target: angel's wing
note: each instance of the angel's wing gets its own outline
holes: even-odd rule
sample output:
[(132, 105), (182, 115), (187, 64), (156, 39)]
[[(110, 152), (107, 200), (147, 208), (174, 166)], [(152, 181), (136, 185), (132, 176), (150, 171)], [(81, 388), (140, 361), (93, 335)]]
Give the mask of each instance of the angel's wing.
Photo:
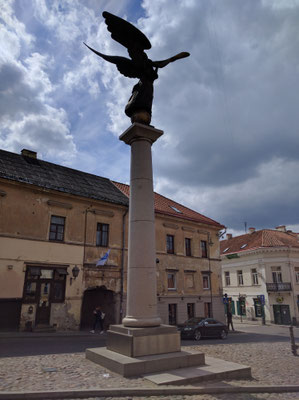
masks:
[(97, 55), (101, 57), (107, 61), (112, 63), (116, 65), (120, 73), (127, 77), (134, 78), (139, 78), (139, 80), (141, 76), (140, 72), (136, 66), (133, 62), (133, 61), (127, 58), (119, 56), (112, 56), (103, 54), (95, 50), (89, 46), (85, 43), (84, 43), (87, 47)]
[(182, 58), (186, 58), (186, 57), (190, 56), (190, 53), (186, 52), (182, 52), (172, 57), (165, 60), (157, 61), (152, 61), (153, 68), (154, 67), (162, 68), (164, 67), (170, 63)]
[(142, 50), (151, 49), (151, 43), (143, 33), (130, 23), (125, 20), (110, 13), (105, 10), (102, 14), (105, 19), (105, 22), (107, 26), (108, 31), (111, 32), (111, 37), (118, 42), (124, 46), (128, 49), (134, 47), (134, 48), (138, 47)]

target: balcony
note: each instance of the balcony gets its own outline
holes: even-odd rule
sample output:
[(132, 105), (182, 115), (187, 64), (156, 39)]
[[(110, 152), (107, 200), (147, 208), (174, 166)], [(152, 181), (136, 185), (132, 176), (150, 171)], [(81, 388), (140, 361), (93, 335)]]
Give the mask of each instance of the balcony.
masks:
[(266, 283), (267, 288), (267, 292), (275, 292), (290, 291), (292, 290), (291, 283), (284, 283), (280, 282), (282, 283)]

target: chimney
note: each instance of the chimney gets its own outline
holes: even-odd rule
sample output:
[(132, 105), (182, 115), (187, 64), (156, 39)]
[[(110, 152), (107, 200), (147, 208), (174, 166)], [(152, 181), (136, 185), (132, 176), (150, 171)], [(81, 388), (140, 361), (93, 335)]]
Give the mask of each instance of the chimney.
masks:
[(286, 232), (286, 226), (284, 225), (279, 225), (281, 226), (277, 226), (275, 229), (282, 232)]
[(37, 157), (37, 152), (31, 151), (33, 150), (24, 149), (21, 151), (21, 155), (24, 156), (25, 156), (36, 159)]
[(249, 233), (252, 234), (254, 231), (255, 233), (255, 228), (254, 227), (250, 227), (249, 229)]
[(226, 235), (226, 239), (231, 239), (232, 238), (232, 234), (231, 233), (227, 233)]

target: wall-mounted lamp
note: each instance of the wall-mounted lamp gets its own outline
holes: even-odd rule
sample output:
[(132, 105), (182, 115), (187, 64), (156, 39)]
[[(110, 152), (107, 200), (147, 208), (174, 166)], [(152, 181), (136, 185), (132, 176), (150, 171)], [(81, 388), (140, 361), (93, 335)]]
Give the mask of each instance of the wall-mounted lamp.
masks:
[(156, 263), (157, 265), (160, 261), (157, 257), (156, 259)]
[(13, 265), (7, 265), (7, 269), (10, 270), (14, 269), (13, 268)]
[(72, 275), (74, 276), (70, 278), (70, 285), (72, 285), (73, 278), (74, 280), (78, 277), (80, 270), (77, 265), (75, 265), (72, 270)]

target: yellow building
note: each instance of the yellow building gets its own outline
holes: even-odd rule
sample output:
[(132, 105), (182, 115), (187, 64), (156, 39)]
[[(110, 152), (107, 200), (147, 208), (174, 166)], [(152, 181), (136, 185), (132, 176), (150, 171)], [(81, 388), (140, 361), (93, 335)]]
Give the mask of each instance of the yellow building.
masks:
[[(100, 177), (47, 162), (37, 159), (35, 152), (23, 150), (20, 155), (0, 150), (0, 329), (36, 330), (53, 328), (58, 330), (89, 328), (92, 324), (94, 306), (101, 305), (106, 315), (104, 324), (119, 323), (125, 313), (126, 287), (128, 193), (129, 187)], [(179, 323), (191, 316), (211, 315), (223, 321), (223, 313), (218, 234), (222, 225), (171, 200), (155, 194), (158, 304), (160, 314), (164, 323)], [(106, 254), (110, 250), (108, 261), (102, 266), (96, 266), (97, 261)]]

